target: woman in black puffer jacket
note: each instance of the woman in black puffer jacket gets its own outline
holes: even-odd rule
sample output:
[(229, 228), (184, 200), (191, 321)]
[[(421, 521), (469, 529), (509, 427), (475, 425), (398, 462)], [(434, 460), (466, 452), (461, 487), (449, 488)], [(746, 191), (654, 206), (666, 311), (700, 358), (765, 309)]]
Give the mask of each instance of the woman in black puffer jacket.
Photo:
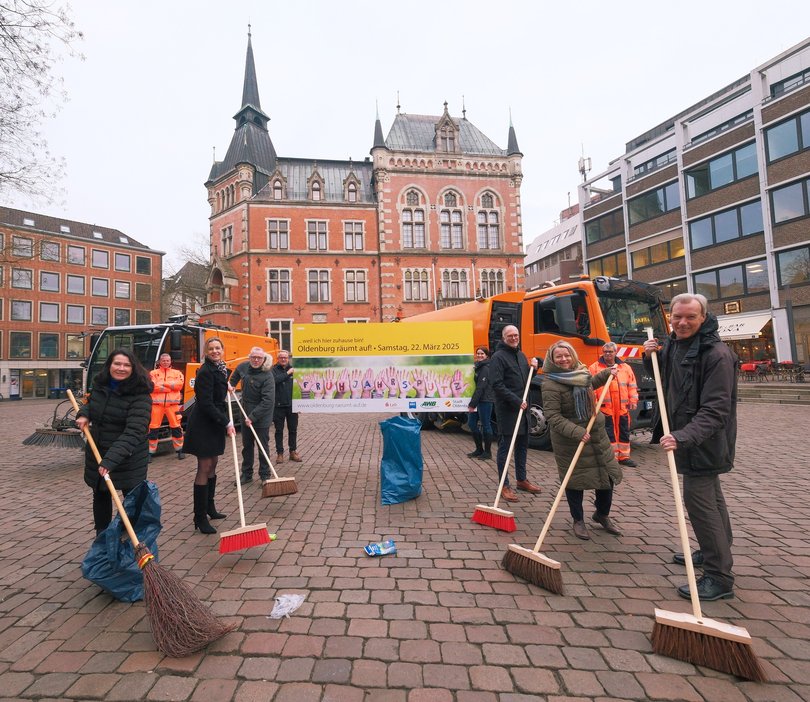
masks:
[(97, 535), (108, 526), (112, 518), (112, 501), (103, 476), (109, 473), (115, 486), (125, 494), (147, 478), (148, 448), (147, 434), (151, 413), (151, 394), (153, 386), (146, 371), (136, 357), (125, 349), (116, 349), (110, 354), (100, 372), (93, 380), (93, 388), (87, 401), (77, 413), (76, 425), (81, 429), (90, 424), (90, 432), (102, 457), (101, 465), (97, 462), (90, 446), (86, 446), (84, 480), (93, 491), (93, 515)]

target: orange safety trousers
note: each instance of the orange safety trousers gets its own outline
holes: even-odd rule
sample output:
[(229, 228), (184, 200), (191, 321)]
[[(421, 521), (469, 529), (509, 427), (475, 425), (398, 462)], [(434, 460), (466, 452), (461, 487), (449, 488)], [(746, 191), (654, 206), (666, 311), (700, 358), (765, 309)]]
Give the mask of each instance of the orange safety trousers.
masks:
[(150, 454), (156, 453), (158, 444), (158, 430), (162, 423), (164, 415), (167, 417), (168, 423), (171, 429), (172, 442), (174, 451), (181, 451), (183, 447), (183, 437), (180, 417), (178, 414), (181, 405), (172, 403), (153, 403), (149, 428), (149, 450)]

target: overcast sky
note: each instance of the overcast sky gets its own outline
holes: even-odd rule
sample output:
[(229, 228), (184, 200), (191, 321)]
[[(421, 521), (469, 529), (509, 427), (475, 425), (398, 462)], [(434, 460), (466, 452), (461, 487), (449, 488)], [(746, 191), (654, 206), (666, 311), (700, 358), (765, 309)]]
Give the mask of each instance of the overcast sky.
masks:
[(436, 0), (346, 0), (274, 1), (146, 0), (131, 2), (73, 0), (75, 23), (87, 35), (80, 48), (86, 60), (68, 60), (59, 66), (70, 100), (44, 130), (52, 151), (68, 162), (63, 194), (50, 203), (13, 198), (7, 205), (119, 229), (150, 247), (168, 252), (167, 269), (176, 268), (178, 246), (208, 236), (206, 182), (215, 146), (218, 159), (225, 156), (241, 101), (248, 21), (251, 25), (262, 109), (271, 117), (270, 134), (279, 156), (363, 160), (372, 145), (376, 103), (386, 135), (395, 116), (398, 92), (403, 113), (440, 115), (446, 99), (452, 116), (460, 117), (464, 95), (468, 119), (505, 149), (510, 109), (523, 157), (523, 232), (525, 244), (553, 225), (561, 209), (577, 199), (577, 162), (583, 150), (593, 160), (593, 176), (624, 152), (624, 143), (749, 72), (753, 68), (804, 39), (810, 30), (809, 1), (683, 0), (678, 3), (638, 0), (611, 2)]

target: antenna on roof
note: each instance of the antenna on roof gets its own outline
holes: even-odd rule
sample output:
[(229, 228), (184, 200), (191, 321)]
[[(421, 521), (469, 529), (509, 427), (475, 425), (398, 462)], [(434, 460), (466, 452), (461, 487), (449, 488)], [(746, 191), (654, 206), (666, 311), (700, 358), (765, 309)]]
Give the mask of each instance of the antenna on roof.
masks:
[(578, 169), (583, 178), (584, 183), (587, 179), (587, 175), (591, 170), (591, 158), (584, 156), (584, 145), (582, 145), (582, 155), (578, 162)]
[(401, 108), (400, 101), (400, 94), (398, 89), (397, 92), (397, 103), (396, 107), (397, 111), (397, 114), (400, 114), (400, 106)]
[(213, 151), (213, 161), (215, 164), (216, 160), (216, 146), (214, 146), (212, 147)]
[(465, 121), (466, 119), (466, 110), (465, 97), (466, 96), (462, 95), (462, 117)]

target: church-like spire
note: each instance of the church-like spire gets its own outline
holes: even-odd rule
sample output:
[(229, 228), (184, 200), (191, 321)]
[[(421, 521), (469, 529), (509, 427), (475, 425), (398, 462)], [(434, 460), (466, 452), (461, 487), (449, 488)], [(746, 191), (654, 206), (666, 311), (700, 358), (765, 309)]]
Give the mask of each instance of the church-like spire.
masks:
[(374, 134), (373, 148), (378, 148), (380, 147), (385, 148), (386, 146), (383, 135), (378, 106), (377, 107)]
[(258, 110), (261, 110), (259, 94), (254, 60), (251, 37), (251, 28), (248, 24), (248, 41), (242, 100), (242, 106), (243, 110), (247, 106), (252, 106)]
[(509, 129), (508, 134), (507, 155), (523, 155), (519, 148), (514, 127), (512, 121), (511, 110), (510, 108)]

